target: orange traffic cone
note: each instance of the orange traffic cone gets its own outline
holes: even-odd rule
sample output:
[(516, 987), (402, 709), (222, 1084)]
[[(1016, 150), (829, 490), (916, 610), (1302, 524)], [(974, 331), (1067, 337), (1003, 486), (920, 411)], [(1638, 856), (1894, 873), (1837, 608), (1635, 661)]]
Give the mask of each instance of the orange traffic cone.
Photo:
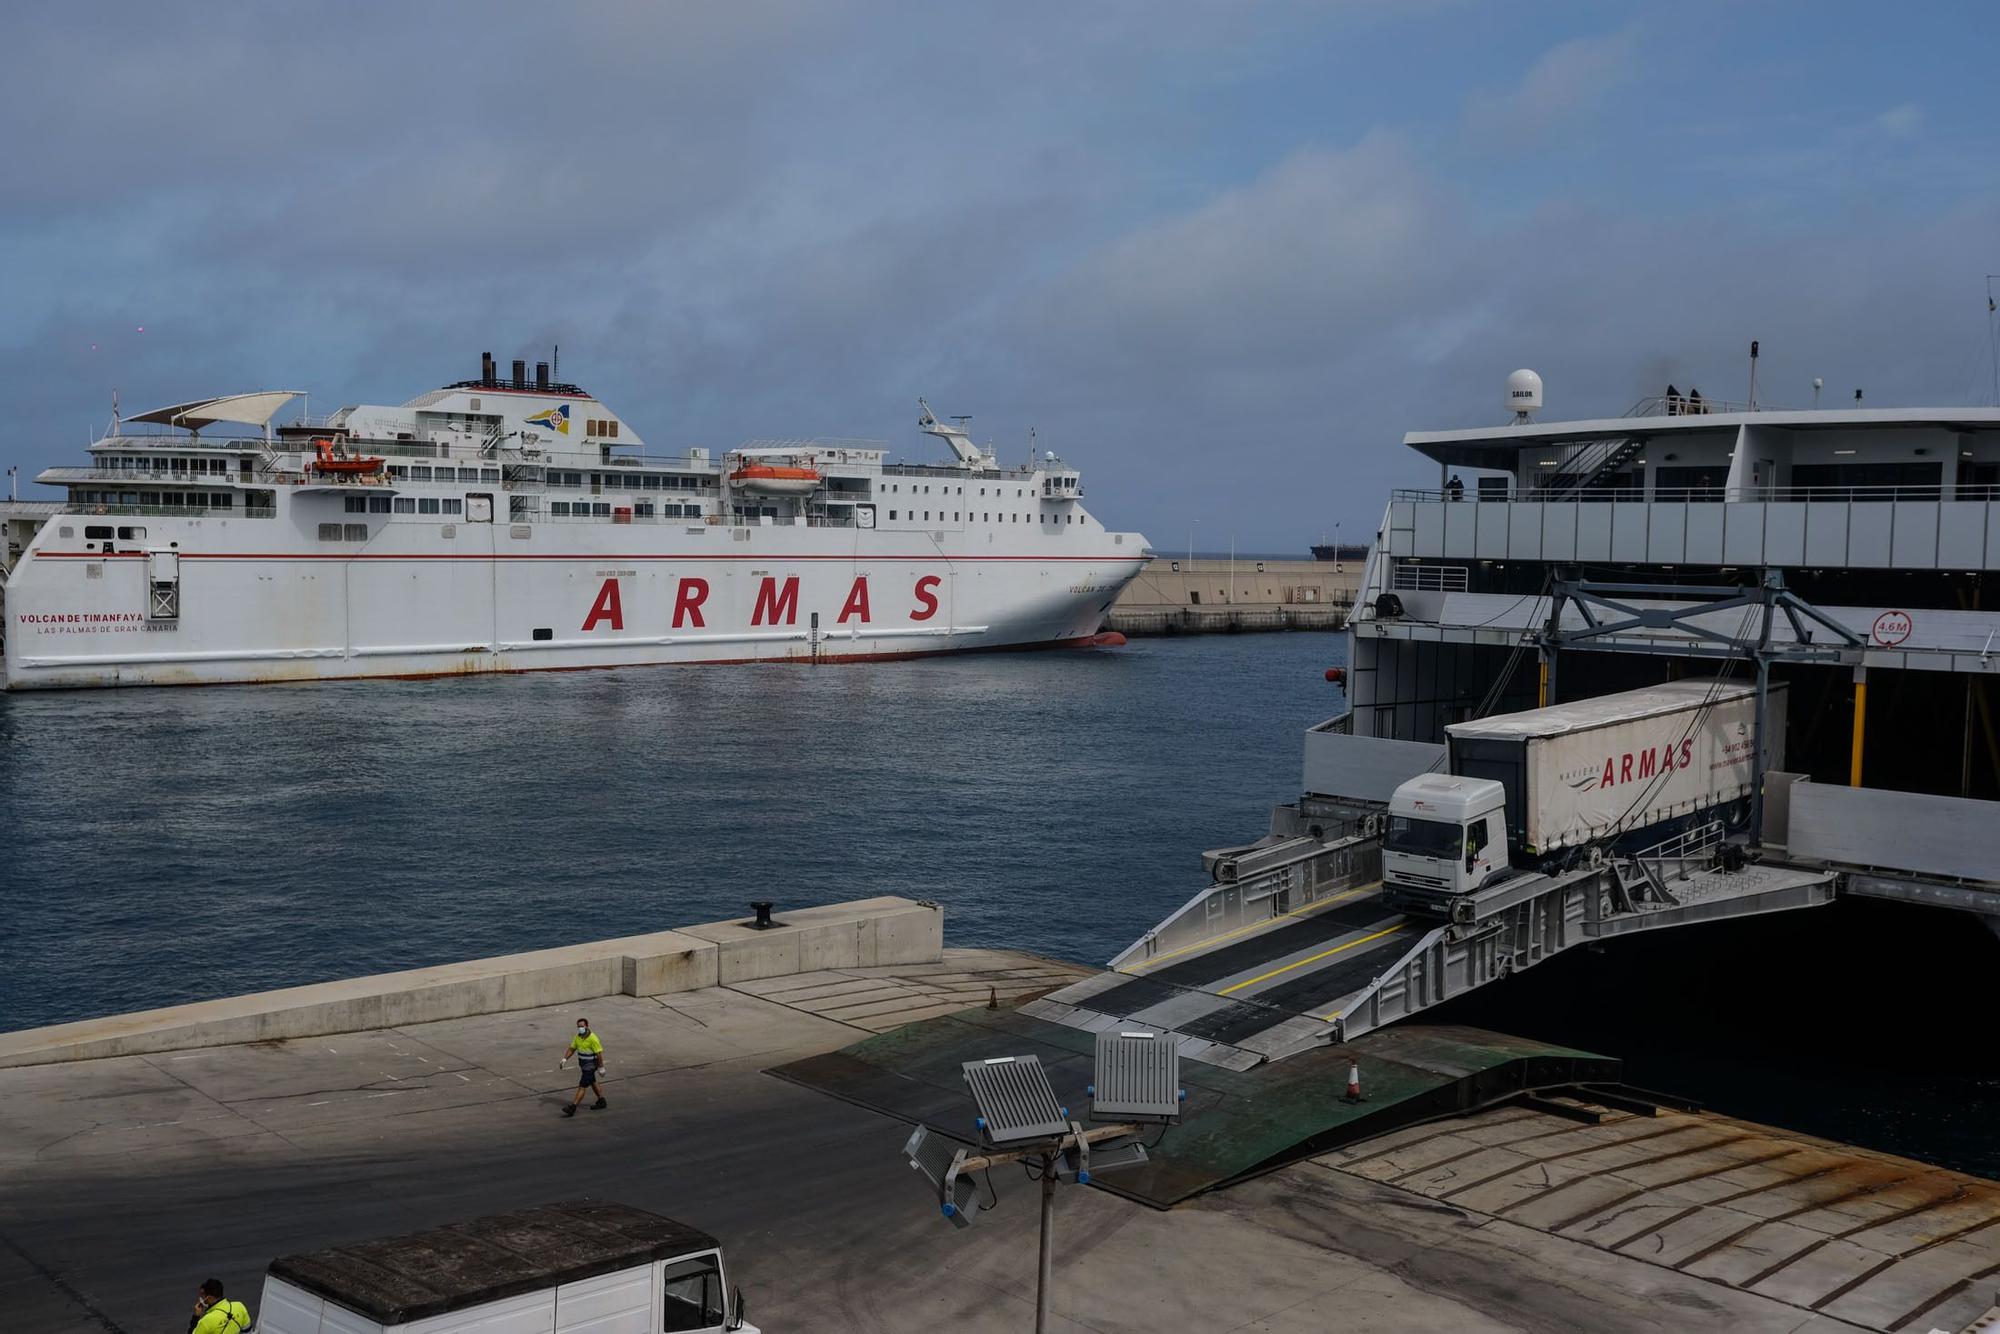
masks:
[(1359, 1070), (1357, 1057), (1350, 1056), (1347, 1086), (1347, 1091), (1342, 1101), (1349, 1103), (1357, 1103), (1363, 1100), (1363, 1096), (1361, 1092)]

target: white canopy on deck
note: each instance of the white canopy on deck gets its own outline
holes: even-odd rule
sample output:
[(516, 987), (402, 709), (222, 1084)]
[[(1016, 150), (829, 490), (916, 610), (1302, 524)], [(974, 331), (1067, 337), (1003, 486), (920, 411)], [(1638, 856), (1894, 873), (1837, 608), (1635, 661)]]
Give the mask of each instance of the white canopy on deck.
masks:
[(264, 427), (283, 405), (304, 391), (264, 391), (260, 392), (202, 399), (152, 410), (124, 419), (133, 423), (155, 423), (196, 431), (217, 422), (229, 422)]

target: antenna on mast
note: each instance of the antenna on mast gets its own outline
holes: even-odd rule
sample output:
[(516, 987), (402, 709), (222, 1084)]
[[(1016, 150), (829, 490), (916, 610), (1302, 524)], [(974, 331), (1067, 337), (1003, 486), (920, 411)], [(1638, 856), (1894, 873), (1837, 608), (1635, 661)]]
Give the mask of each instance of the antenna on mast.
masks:
[(1036, 455), (1037, 431), (1035, 427), (1031, 426), (1030, 433), (1029, 466), (1032, 468)]
[(1992, 401), (1995, 406), (2000, 406), (2000, 307), (1996, 307), (1994, 284), (1997, 275), (1989, 274), (1985, 277), (1988, 302), (1989, 347), (1992, 364)]
[(1750, 344), (1750, 364), (1748, 406), (1751, 411), (1756, 411), (1756, 387), (1757, 365), (1759, 353), (1759, 340), (1753, 339)]

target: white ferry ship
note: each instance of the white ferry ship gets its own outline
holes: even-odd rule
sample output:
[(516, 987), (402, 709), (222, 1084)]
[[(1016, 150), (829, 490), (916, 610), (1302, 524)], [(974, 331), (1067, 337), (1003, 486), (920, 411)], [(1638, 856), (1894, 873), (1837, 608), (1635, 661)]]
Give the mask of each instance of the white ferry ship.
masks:
[(578, 386), (552, 382), (546, 362), (503, 378), (487, 353), (479, 376), (393, 406), (349, 406), (323, 419), (274, 424), (293, 390), (204, 399), (115, 420), (84, 467), (45, 469), (37, 480), (69, 490), (61, 507), (15, 505), (4, 526), (4, 684), (9, 689), (408, 677), (657, 664), (886, 659), (956, 651), (1116, 643), (1099, 630), (1114, 598), (1151, 558), (1142, 535), (1109, 531), (1085, 509), (1080, 475), (1051, 454), (1014, 468), (924, 407), (919, 429), (948, 445), (952, 459), (936, 465), (892, 464), (880, 443), (824, 440), (767, 442), (727, 451), (649, 455), (631, 425)]

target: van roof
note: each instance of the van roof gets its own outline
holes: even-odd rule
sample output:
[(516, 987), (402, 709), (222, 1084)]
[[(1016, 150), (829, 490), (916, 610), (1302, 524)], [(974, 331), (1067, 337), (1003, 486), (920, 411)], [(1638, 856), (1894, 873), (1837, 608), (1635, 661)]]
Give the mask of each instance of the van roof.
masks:
[(426, 1231), (344, 1245), (273, 1260), (269, 1273), (383, 1325), (400, 1324), (717, 1246), (713, 1236), (643, 1209), (604, 1201), (580, 1200), (497, 1214)]

